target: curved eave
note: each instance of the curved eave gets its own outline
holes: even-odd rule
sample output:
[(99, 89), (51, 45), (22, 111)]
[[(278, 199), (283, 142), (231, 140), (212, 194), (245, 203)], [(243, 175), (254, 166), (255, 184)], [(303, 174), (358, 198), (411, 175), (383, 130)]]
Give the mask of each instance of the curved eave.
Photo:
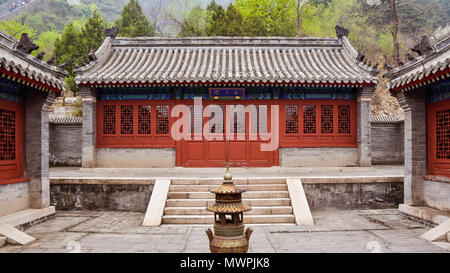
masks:
[(202, 86), (206, 85), (211, 86), (275, 86), (292, 86), (315, 87), (353, 87), (372, 86), (377, 84), (379, 80), (374, 80), (371, 82), (347, 82), (333, 83), (324, 81), (324, 82), (303, 81), (293, 82), (273, 82), (269, 81), (249, 82), (234, 82), (230, 81), (216, 82), (212, 81), (188, 82), (170, 82), (164, 83), (158, 82), (148, 83), (150, 82), (127, 83), (77, 83), (77, 85), (82, 86), (105, 87), (136, 87), (159, 86)]

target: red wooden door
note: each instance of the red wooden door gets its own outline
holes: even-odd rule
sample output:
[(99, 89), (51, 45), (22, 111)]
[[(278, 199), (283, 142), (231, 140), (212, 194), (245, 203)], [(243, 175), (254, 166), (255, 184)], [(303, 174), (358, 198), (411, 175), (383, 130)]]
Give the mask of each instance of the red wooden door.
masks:
[[(190, 126), (191, 140), (181, 140), (177, 150), (180, 165), (184, 167), (221, 167), (225, 166), (227, 162), (234, 167), (268, 167), (278, 165), (278, 150), (272, 151), (261, 151), (261, 144), (270, 142), (270, 139), (263, 139), (257, 134), (259, 126), (265, 127), (269, 132), (271, 128), (270, 115), (271, 103), (258, 101), (244, 101), (235, 102), (213, 101), (208, 103), (203, 102), (203, 109), (209, 105), (218, 105), (223, 111), (222, 124), (210, 125), (205, 127), (209, 129), (210, 139), (206, 139), (203, 126), (208, 123), (212, 118), (204, 117), (201, 121), (196, 123), (202, 125), (195, 127), (193, 121)], [(267, 114), (256, 117), (255, 121), (251, 122), (249, 113), (234, 116), (234, 126), (229, 125), (231, 134), (229, 139), (226, 138), (227, 126), (225, 121), (232, 117), (227, 116), (226, 106), (236, 106), (241, 105), (245, 107), (249, 105), (255, 105), (258, 114), (258, 110), (261, 106)], [(190, 105), (192, 115), (193, 117), (194, 107)]]
[(23, 105), (21, 104), (0, 100), (0, 184), (4, 184), (16, 182), (20, 182), (23, 175)]

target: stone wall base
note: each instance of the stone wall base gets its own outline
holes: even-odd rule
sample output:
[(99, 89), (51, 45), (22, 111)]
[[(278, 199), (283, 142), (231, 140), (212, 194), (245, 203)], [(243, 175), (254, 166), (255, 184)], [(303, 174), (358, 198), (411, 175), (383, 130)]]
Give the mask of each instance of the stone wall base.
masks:
[(112, 185), (102, 184), (66, 184), (62, 185), (51, 185), (51, 204), (56, 207), (57, 210), (79, 210), (120, 211), (145, 212), (147, 208), (151, 195), (153, 189), (153, 185), (138, 185), (116, 184)]
[(169, 148), (147, 148), (143, 149), (121, 148), (96, 148), (96, 167), (101, 168), (166, 168), (175, 167), (176, 154), (175, 149)]
[(17, 183), (4, 185), (0, 185), (0, 217), (6, 215), (20, 211), (26, 209), (30, 208), (29, 185), (28, 181), (21, 183)]
[(403, 202), (403, 183), (396, 183), (398, 182), (389, 183), (383, 182), (385, 183), (353, 183), (313, 184), (303, 184), (307, 199), (310, 206), (311, 210), (352, 209), (373, 209), (396, 208), (399, 204)]
[(358, 148), (280, 148), (280, 166), (283, 167), (350, 167), (359, 165), (358, 158)]

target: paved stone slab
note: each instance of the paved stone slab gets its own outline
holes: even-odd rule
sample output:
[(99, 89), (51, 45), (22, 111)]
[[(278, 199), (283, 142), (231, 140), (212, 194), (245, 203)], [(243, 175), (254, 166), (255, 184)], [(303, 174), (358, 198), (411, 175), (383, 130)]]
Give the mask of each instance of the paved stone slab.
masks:
[(441, 239), (444, 240), (446, 239), (446, 235), (450, 232), (450, 219), (423, 234), (421, 237), (422, 238), (431, 242), (436, 241)]
[[(315, 221), (315, 226), (277, 225), (251, 225), (254, 229), (250, 243), (249, 253), (260, 253), (264, 252), (275, 253), (295, 252), (299, 253), (352, 252), (368, 253), (373, 252), (449, 252), (441, 246), (422, 240), (419, 236), (431, 228), (402, 217), (399, 211), (395, 209), (379, 210), (331, 211), (312, 211)], [(12, 252), (35, 253), (66, 253), (70, 252), (93, 253), (160, 253), (165, 252), (188, 253), (210, 253), (208, 239), (205, 233), (205, 226), (174, 226), (164, 225), (157, 227), (142, 227), (142, 219), (145, 213), (111, 212), (81, 212), (57, 212), (55, 218), (27, 229), (26, 232), (39, 239), (25, 246), (16, 246), (8, 245), (0, 249), (0, 253)], [(50, 232), (44, 232), (47, 227)]]
[(6, 237), (7, 237), (7, 241), (9, 244), (18, 245), (25, 245), (35, 240), (36, 239), (23, 232), (9, 225), (5, 224), (0, 224), (0, 234)]

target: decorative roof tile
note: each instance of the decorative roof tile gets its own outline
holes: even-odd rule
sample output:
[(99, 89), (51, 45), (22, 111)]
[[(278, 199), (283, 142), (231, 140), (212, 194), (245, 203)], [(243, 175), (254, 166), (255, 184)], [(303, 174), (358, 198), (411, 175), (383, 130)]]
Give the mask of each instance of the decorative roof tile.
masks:
[(82, 125), (82, 117), (66, 117), (62, 118), (51, 118), (49, 119), (49, 123), (55, 125), (64, 125), (68, 126), (73, 125)]
[(75, 80), (78, 85), (96, 85), (183, 84), (225, 83), (234, 84), (242, 83), (251, 84), (287, 83), (292, 84), (373, 84), (377, 83), (376, 75), (378, 71), (361, 63), (356, 60), (357, 53), (351, 46), (347, 37), (337, 38), (297, 38), (275, 37), (207, 37), (183, 38), (121, 38), (112, 39), (108, 37), (96, 52), (97, 60), (80, 69), (76, 70), (77, 76)]
[(56, 67), (48, 64), (18, 49), (19, 42), (0, 30), (0, 67), (4, 69), (5, 71), (14, 73), (23, 77), (25, 81), (34, 81), (59, 91), (64, 91), (65, 87), (64, 78), (68, 75), (67, 72)]
[[(416, 85), (426, 78), (432, 77), (446, 71), (450, 68), (450, 34), (433, 44), (432, 46), (433, 50), (422, 55), (401, 66), (395, 68), (383, 75), (389, 79), (388, 89), (394, 91), (406, 88), (411, 85)], [(448, 77), (449, 72), (442, 76)]]
[(376, 115), (372, 115), (371, 118), (371, 123), (378, 124), (384, 124), (399, 123), (404, 122), (404, 117), (398, 116), (392, 116)]

